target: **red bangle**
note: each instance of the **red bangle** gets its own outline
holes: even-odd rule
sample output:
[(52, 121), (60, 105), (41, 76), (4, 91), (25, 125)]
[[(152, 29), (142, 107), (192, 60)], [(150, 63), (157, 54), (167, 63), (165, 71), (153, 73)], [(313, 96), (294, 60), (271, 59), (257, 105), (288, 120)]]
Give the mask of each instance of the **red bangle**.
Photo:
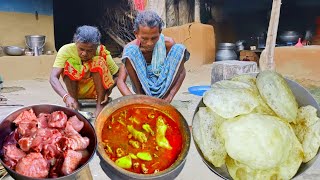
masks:
[(66, 98), (70, 95), (67, 93), (63, 96), (63, 102), (66, 102)]

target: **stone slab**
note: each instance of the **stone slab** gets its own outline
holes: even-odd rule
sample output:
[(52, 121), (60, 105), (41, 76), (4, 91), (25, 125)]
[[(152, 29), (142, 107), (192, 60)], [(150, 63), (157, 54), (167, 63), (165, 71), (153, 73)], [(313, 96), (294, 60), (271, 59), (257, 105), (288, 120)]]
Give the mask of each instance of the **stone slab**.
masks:
[(232, 78), (233, 76), (242, 74), (251, 73), (255, 73), (259, 71), (258, 67), (256, 62), (246, 61), (228, 60), (226, 61), (222, 61), (214, 62), (212, 66), (211, 79), (211, 84), (212, 84), (218, 81)]

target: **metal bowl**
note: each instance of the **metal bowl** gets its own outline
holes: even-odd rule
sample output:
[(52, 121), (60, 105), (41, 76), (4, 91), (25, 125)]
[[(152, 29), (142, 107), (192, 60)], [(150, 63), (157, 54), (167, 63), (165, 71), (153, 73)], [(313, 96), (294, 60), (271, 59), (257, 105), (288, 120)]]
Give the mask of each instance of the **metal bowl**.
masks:
[(24, 49), (17, 46), (6, 46), (2, 49), (4, 49), (4, 51), (7, 55), (14, 56), (20, 56), (24, 54)]
[[(16, 128), (13, 122), (17, 117), (17, 116), (24, 111), (32, 108), (35, 114), (37, 115), (41, 113), (51, 113), (55, 111), (63, 111), (68, 117), (76, 115), (78, 119), (84, 122), (84, 126), (80, 133), (82, 136), (86, 136), (90, 139), (90, 143), (87, 149), (89, 151), (90, 157), (86, 163), (69, 175), (56, 178), (58, 180), (71, 180), (76, 179), (76, 177), (85, 166), (87, 166), (90, 161), (93, 157), (96, 150), (97, 144), (97, 140), (94, 128), (88, 120), (79, 113), (75, 111), (65, 107), (55, 105), (44, 104), (40, 105), (34, 105), (22, 108), (17, 110), (10, 114), (1, 122), (0, 127), (0, 152), (2, 152), (4, 138), (9, 135)], [(49, 180), (53, 178), (33, 178), (22, 175), (9, 168), (0, 157), (0, 161), (7, 171), (15, 180), (20, 180)]]
[[(174, 179), (181, 171), (185, 163), (188, 152), (189, 151), (191, 134), (190, 136), (190, 130), (186, 121), (184, 118), (176, 108), (160, 99), (144, 95), (133, 95), (121, 97), (112, 101), (111, 103), (107, 104), (98, 116), (95, 122), (95, 126), (97, 135), (98, 143), (98, 154), (100, 158), (100, 163), (102, 167), (108, 176), (112, 179), (127, 179), (136, 180), (140, 179), (157, 180), (162, 179), (160, 180)], [(168, 168), (155, 174), (139, 174), (128, 171), (117, 166), (107, 155), (104, 149), (104, 146), (102, 142), (102, 132), (104, 125), (105, 121), (117, 110), (126, 106), (131, 106), (129, 105), (145, 106), (157, 109), (167, 113), (176, 121), (182, 134), (183, 141), (181, 153), (176, 161)]]
[[(298, 103), (299, 107), (303, 106), (310, 105), (314, 107), (319, 111), (317, 111), (319, 118), (320, 116), (320, 108), (317, 102), (307, 90), (297, 83), (293, 81), (286, 78), (286, 80), (294, 95), (295, 96)], [(220, 177), (227, 180), (232, 178), (229, 174), (226, 166), (224, 164), (221, 168), (216, 167), (204, 158), (204, 156), (201, 151), (196, 142), (194, 140), (196, 148), (201, 157), (203, 161), (210, 170)], [(313, 165), (318, 158), (320, 152), (318, 149), (318, 152), (316, 156), (311, 160), (307, 163), (302, 163), (300, 167), (297, 172), (293, 178), (295, 178), (304, 173)], [(202, 100), (201, 100), (198, 105), (194, 114), (193, 118), (194, 120), (195, 114), (199, 111), (199, 107), (206, 107)]]

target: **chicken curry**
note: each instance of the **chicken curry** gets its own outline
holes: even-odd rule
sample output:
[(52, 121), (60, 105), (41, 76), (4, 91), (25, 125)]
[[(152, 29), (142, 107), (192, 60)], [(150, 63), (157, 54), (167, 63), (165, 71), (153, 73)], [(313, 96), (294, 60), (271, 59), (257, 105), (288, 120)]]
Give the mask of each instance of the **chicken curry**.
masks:
[(115, 162), (118, 166), (134, 173), (147, 174), (152, 174), (166, 169), (172, 165), (178, 157), (182, 148), (182, 136), (177, 122), (168, 115), (168, 113), (161, 112), (160, 110), (148, 106), (142, 107), (132, 105), (121, 108), (114, 113), (105, 123), (102, 132), (102, 138), (105, 150), (110, 159)]

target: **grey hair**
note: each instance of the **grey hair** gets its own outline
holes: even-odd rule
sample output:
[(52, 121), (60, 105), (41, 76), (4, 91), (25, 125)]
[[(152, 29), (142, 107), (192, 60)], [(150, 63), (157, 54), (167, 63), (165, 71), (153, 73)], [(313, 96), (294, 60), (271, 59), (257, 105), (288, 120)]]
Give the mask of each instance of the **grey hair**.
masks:
[(150, 10), (146, 10), (139, 13), (135, 19), (134, 26), (134, 30), (136, 33), (139, 29), (140, 24), (142, 26), (151, 27), (149, 28), (159, 27), (160, 32), (161, 31), (164, 24), (163, 20), (162, 20), (156, 12)]
[(99, 45), (100, 43), (101, 34), (97, 27), (84, 25), (85, 26), (82, 26), (78, 27), (74, 35), (73, 40), (76, 44), (76, 42), (87, 43), (91, 43), (95, 45)]

